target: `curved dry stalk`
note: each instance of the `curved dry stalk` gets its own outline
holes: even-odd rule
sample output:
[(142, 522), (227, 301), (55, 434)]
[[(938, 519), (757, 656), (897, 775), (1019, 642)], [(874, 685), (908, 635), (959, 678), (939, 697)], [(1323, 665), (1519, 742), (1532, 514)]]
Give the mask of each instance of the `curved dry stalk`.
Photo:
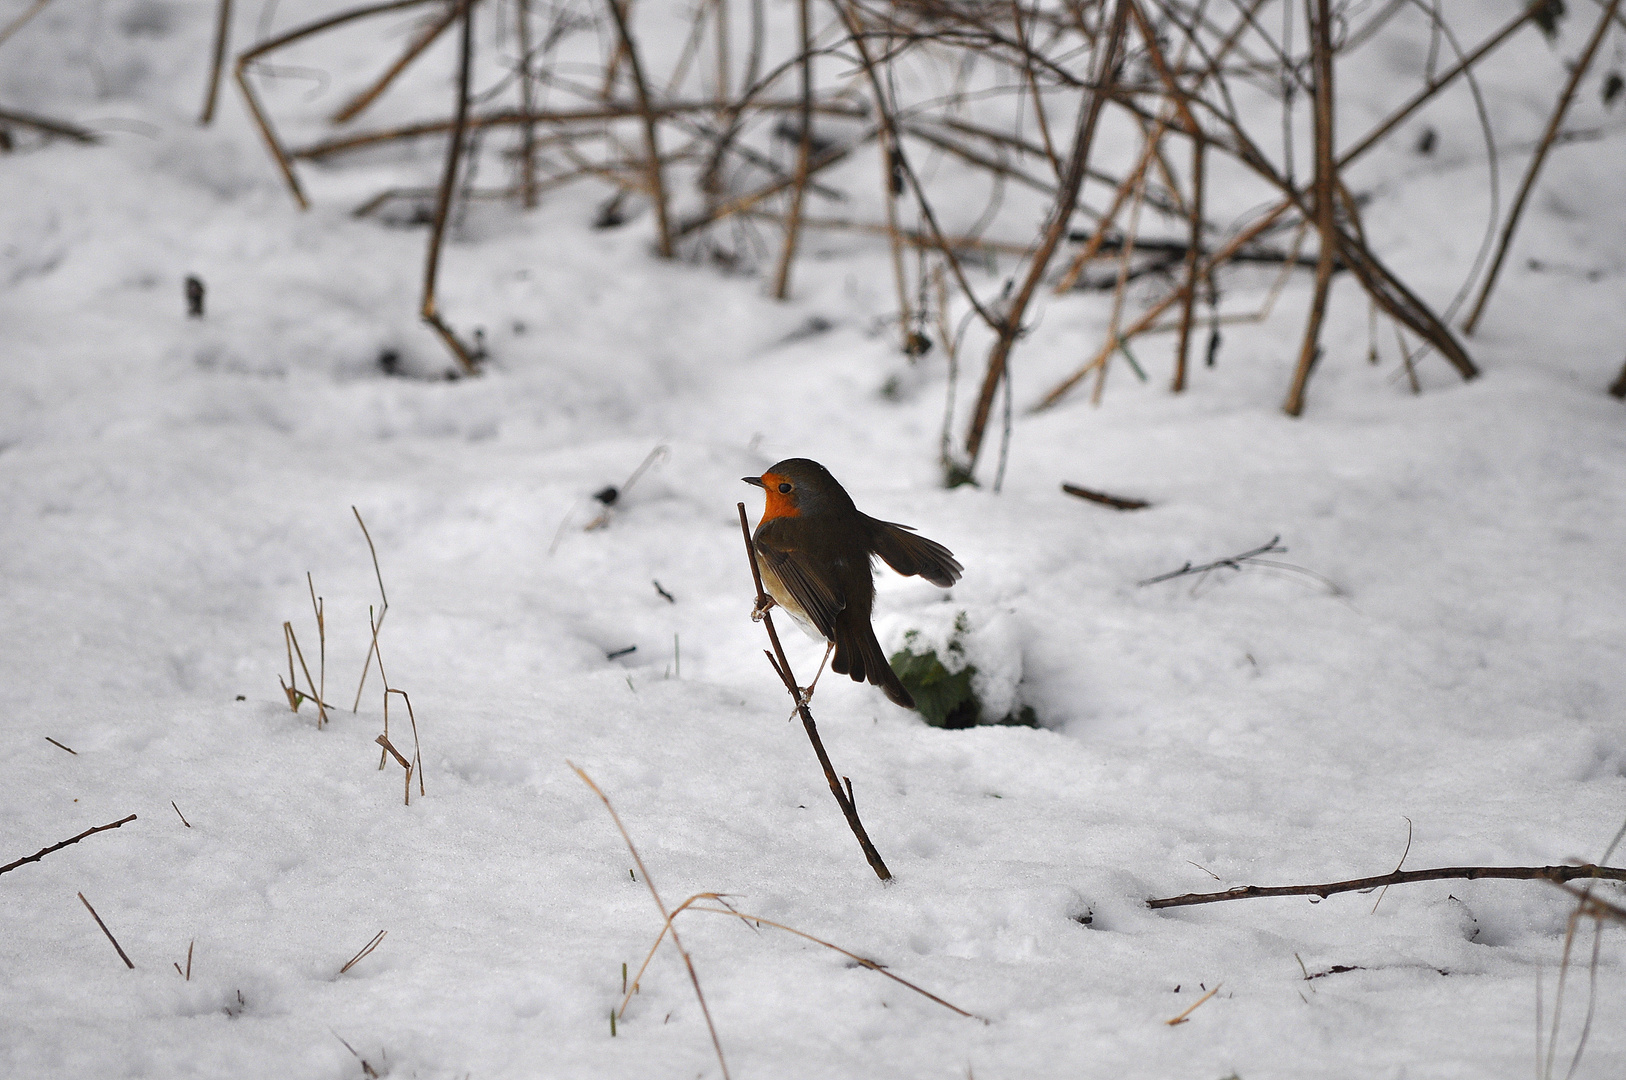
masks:
[(670, 932), (674, 945), (684, 962), (710, 1034), (723, 1076), (727, 1080), (729, 1073), (718, 1035), (702, 991), (691, 956), (682, 944), (672, 920), (673, 913), (668, 912), (626, 828), (608, 798), (593, 780), (579, 767), (567, 760), (567, 764), (600, 799), (622, 837), (663, 919), (663, 934)]

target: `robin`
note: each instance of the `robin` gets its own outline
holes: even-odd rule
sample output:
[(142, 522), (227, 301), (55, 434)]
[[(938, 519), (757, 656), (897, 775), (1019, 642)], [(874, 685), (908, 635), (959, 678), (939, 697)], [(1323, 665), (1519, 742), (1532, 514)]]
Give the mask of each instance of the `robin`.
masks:
[(875, 593), (871, 557), (878, 556), (901, 575), (921, 577), (944, 589), (960, 578), (963, 567), (945, 546), (915, 534), (909, 526), (877, 520), (858, 511), (848, 493), (822, 465), (809, 459), (791, 458), (777, 463), (760, 476), (741, 479), (766, 491), (765, 511), (753, 539), (764, 587), (774, 602), (828, 642), (826, 656), (834, 672), (879, 686), (893, 703), (912, 709), (915, 701), (890, 667), (870, 623)]

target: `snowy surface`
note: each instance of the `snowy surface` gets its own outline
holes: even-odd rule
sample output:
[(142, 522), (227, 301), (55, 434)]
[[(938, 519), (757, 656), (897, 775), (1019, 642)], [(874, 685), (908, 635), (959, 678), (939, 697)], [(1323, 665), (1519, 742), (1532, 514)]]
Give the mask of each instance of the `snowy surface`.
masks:
[[(1473, 353), (1485, 376), (1465, 385), (1435, 357), (1412, 395), (1388, 340), (1368, 365), (1365, 301), (1340, 278), (1305, 418), (1280, 414), (1309, 287), (1295, 279), (1268, 324), (1228, 329), (1218, 366), (1168, 395), (1166, 337), (1137, 347), (1151, 384), (1115, 369), (1104, 400), (1017, 418), (1003, 486), (946, 490), (936, 480), (946, 374), (940, 348), (913, 366), (896, 352), (885, 250), (851, 234), (811, 240), (788, 304), (766, 300), (762, 276), (654, 259), (648, 213), (610, 232), (589, 228), (603, 190), (567, 187), (530, 214), (488, 203), (470, 209), (447, 252), (442, 308), (458, 327), (483, 326), (493, 359), (480, 379), (387, 378), (376, 357), (393, 348), (416, 376), (449, 363), (415, 315), (424, 231), (352, 219), (348, 210), (382, 183), (362, 168), (307, 169), (315, 207), (295, 210), (233, 94), (212, 129), (195, 128), (212, 5), (113, 0), (49, 8), (0, 52), (0, 102), (105, 131), (100, 147), (21, 140), (0, 172), (0, 862), (134, 812), (139, 819), (0, 878), (0, 1074), (18, 1077), (358, 1077), (424, 1077), (716, 1077), (718, 1065), (681, 961), (663, 948), (612, 1039), (609, 1014), (661, 925), (620, 837), (571, 760), (612, 798), (668, 905), (702, 890), (866, 956), (982, 1018), (967, 1020), (813, 943), (698, 912), (680, 922), (734, 1077), (1507, 1077), (1536, 1069), (1538, 1014), (1550, 1020), (1571, 901), (1538, 882), (1435, 882), (1370, 893), (1148, 911), (1146, 897), (1367, 875), (1407, 867), (1596, 860), (1626, 818), (1626, 407), (1604, 395), (1626, 342), (1626, 129), (1590, 89), (1573, 122), (1603, 135), (1555, 150)], [(824, 461), (866, 510), (947, 544), (967, 568), (952, 594), (883, 572), (877, 610), (884, 634), (945, 627), (963, 609), (1044, 727), (935, 731), (870, 689), (826, 676), (813, 706), (829, 749), (896, 881), (881, 885), (861, 858), (761, 650), (734, 503), (758, 507), (739, 478), (793, 454)], [(1485, 177), (1471, 99), (1457, 93), (1423, 116), (1442, 131), (1435, 157), (1410, 156), (1407, 132), (1361, 167), (1374, 246), (1441, 307), (1469, 269), (1484, 224)], [(1594, 11), (1576, 6), (1556, 47), (1532, 34), (1510, 46), (1485, 91), (1502, 142), (1529, 146)], [(377, 770), (383, 694), (376, 670), (352, 715), (378, 584), (352, 505), (371, 528), (390, 603), (380, 643), (391, 683), (412, 696), (427, 793), (403, 807), (401, 769)], [(1032, 401), (1100, 341), (1109, 298), (1083, 292), (1047, 302), (1015, 359), (1017, 405)], [(1347, 131), (1363, 130), (1415, 84), (1426, 43), (1397, 34), (1368, 46), (1346, 80)], [(1618, 926), (1604, 934), (1582, 1077), (1626, 1075), (1626, 949)], [(325, 605), (329, 727), (283, 699), (285, 620), (318, 665), (307, 571)], [(1252, 548), (1277, 535), (1306, 575), (1255, 568), (1138, 588), (1144, 577)], [(443, 109), (448, 54), (436, 50), (398, 108), (405, 117)], [(669, 448), (596, 531), (591, 493), (625, 478), (657, 445)], [(1558, 1072), (1577, 1042), (1588, 995), (1582, 969), (1566, 989)], [(1059, 493), (1063, 480), (1153, 501), (1122, 514)], [(1506, 18), (1505, 3), (1456, 12), (1467, 41)], [(183, 317), (184, 275), (208, 282), (208, 317)], [(127, 971), (74, 894), (83, 892), (136, 964)], [(433, 177), (438, 142), (389, 164)], [(786, 633), (797, 672), (812, 672), (819, 646)], [(1270, 277), (1237, 274), (1237, 296), (1262, 298)], [(279, 30), (327, 9), (284, 3)], [(343, 976), (338, 969), (381, 929), (389, 936)], [(1183, 1025), (1164, 1023), (1221, 986)]]

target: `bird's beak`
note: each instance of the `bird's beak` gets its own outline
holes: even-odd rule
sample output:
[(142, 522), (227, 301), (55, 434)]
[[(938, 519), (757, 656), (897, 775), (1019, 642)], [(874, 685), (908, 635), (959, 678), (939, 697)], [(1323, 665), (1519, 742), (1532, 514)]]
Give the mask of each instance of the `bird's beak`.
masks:
[(760, 488), (766, 487), (760, 477), (742, 477), (742, 481)]

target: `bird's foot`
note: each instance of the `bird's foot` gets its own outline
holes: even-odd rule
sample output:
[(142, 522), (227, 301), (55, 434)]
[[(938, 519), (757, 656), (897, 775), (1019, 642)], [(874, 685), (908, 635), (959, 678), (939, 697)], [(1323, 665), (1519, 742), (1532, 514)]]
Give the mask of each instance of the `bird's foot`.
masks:
[(754, 622), (761, 622), (763, 618), (777, 604), (772, 597), (764, 595), (758, 598), (751, 611), (751, 617)]

